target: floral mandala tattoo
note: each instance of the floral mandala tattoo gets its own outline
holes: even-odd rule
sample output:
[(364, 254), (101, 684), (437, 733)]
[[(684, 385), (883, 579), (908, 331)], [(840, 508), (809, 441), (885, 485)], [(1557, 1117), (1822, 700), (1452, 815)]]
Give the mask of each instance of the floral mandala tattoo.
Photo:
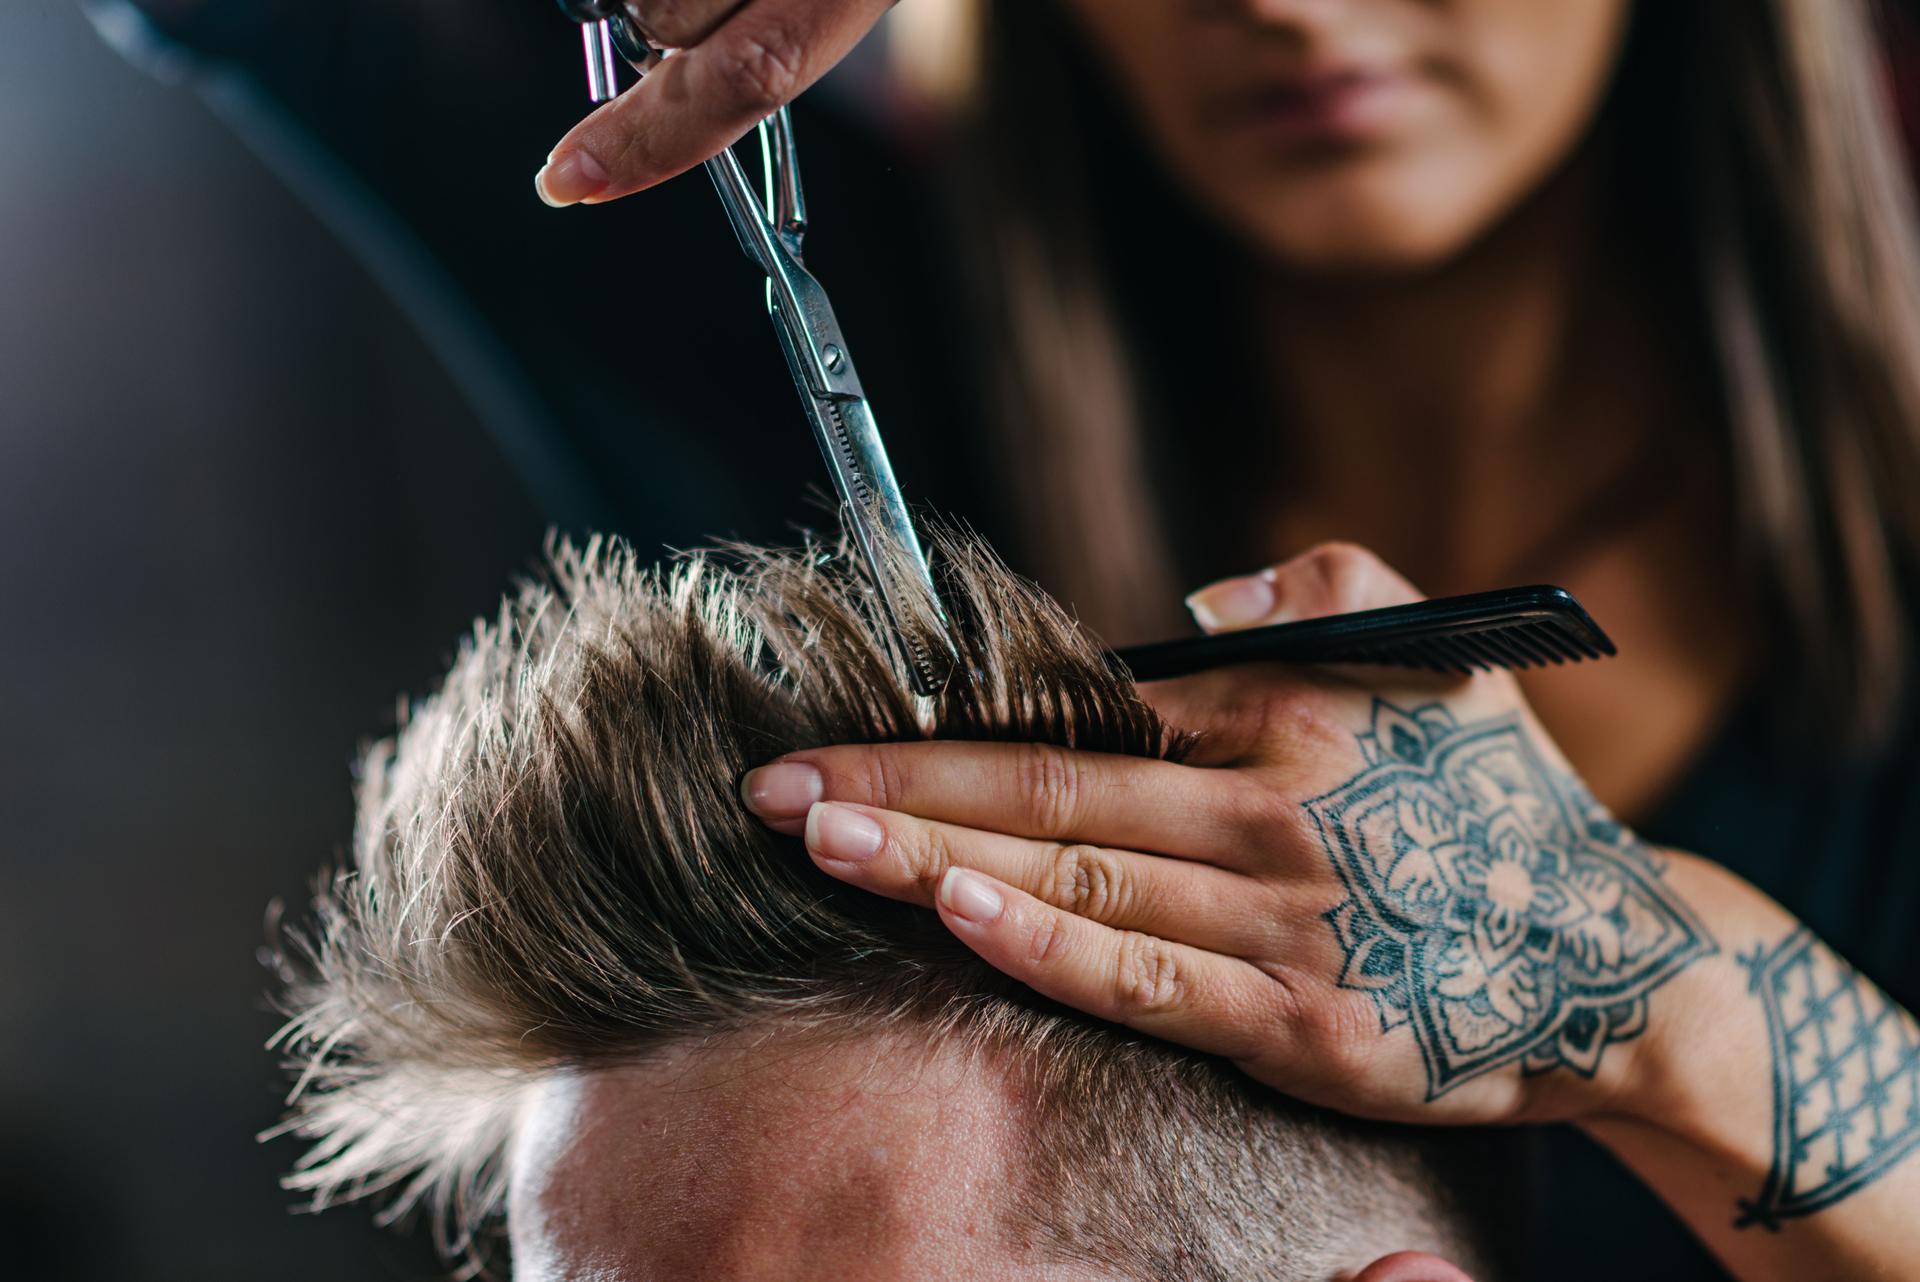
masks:
[(1582, 784), (1544, 762), (1515, 715), (1462, 725), (1438, 703), (1407, 710), (1376, 699), (1371, 731), (1357, 737), (1368, 766), (1340, 787), (1306, 803), (1348, 896), (1325, 915), (1344, 953), (1340, 987), (1368, 992), (1375, 1004), (1383, 1032), (1411, 1024), (1426, 1064), (1429, 1101), (1469, 1079), (1517, 1060), (1529, 1074), (1562, 1065), (1591, 1077), (1607, 1044), (1633, 1037), (1645, 1027), (1649, 994), (1685, 966), (1717, 949), (1699, 919), (1664, 883), (1652, 852), (1607, 815)]

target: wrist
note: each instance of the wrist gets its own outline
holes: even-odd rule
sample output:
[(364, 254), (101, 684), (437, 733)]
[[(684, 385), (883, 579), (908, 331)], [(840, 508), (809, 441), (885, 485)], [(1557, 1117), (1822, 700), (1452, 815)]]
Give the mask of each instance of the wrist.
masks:
[(1920, 1107), (1901, 1094), (1913, 1055), (1920, 1054), (1920, 1026), (1833, 951), (1760, 892), (1718, 866), (1687, 856), (1673, 856), (1668, 866), (1668, 888), (1694, 908), (1717, 944), (1660, 988), (1634, 1052), (1575, 1122), (1637, 1174), (1715, 1251), (1732, 1274), (1749, 1279), (1905, 1277), (1920, 1235), (1912, 1213), (1920, 1194)]
[(1595, 1080), (1588, 1108), (1574, 1121), (1585, 1131), (1609, 1145), (1622, 1132), (1656, 1132), (1729, 1165), (1764, 1170), (1772, 1139), (1771, 1081), (1754, 1067), (1767, 1063), (1768, 1039), (1764, 1010), (1750, 993), (1750, 974), (1739, 957), (1754, 941), (1779, 937), (1794, 927), (1793, 918), (1751, 885), (1712, 862), (1680, 852), (1665, 852), (1667, 885), (1693, 907), (1714, 942), (1714, 951), (1697, 959), (1654, 994), (1646, 1029), (1611, 1081)]

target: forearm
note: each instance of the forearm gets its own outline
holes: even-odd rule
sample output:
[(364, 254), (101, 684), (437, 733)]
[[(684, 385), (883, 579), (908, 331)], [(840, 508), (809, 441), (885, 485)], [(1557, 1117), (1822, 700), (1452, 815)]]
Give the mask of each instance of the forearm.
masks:
[(1750, 886), (1706, 861), (1676, 855), (1668, 882), (1692, 903), (1703, 906), (1721, 949), (1695, 963), (1668, 985), (1662, 1010), (1617, 1087), (1618, 1108), (1580, 1123), (1650, 1185), (1743, 1282), (1890, 1279), (1920, 1275), (1920, 1026), (1816, 937)]

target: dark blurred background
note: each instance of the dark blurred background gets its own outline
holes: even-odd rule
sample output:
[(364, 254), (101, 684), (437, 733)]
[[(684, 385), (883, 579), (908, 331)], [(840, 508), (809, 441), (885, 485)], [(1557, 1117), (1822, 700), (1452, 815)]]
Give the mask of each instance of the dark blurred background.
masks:
[[(270, 902), (299, 906), (315, 870), (340, 854), (351, 828), (350, 763), (359, 743), (393, 727), (399, 696), (428, 689), (471, 621), (537, 561), (544, 529), (614, 527), (654, 546), (728, 533), (772, 538), (810, 516), (803, 489), (822, 475), (745, 265), (702, 177), (673, 184), (645, 209), (549, 212), (534, 201), (530, 179), (546, 149), (583, 109), (574, 35), (547, 4), (524, 0), (527, 26), (448, 47), (440, 102), (476, 115), (472, 129), (402, 115), (380, 96), (422, 90), (364, 56), (331, 58), (339, 31), (288, 30), (288, 49), (315, 53), (305, 73), (270, 67), (255, 81), (162, 53), (111, 9), (93, 16), (144, 68), (118, 53), (68, 0), (0, 3), (0, 539), (0, 762), (0, 1275), (10, 1279), (368, 1280), (442, 1275), (420, 1237), (377, 1232), (360, 1208), (299, 1216), (276, 1182), (299, 1145), (254, 1139), (279, 1116), (285, 1085), (263, 1045), (276, 1026), (259, 960)], [(915, 272), (893, 254), (884, 288), (863, 285), (850, 260), (912, 238), (921, 194), (868, 125), (911, 117), (876, 87), (870, 57), (844, 73), (802, 127), (817, 222), (813, 264), (831, 285), (884, 418), (888, 378), (937, 386), (938, 317), (907, 325)], [(538, 377), (489, 359), (500, 339), (567, 352), (574, 326), (631, 326), (625, 368), (548, 361)], [(328, 177), (330, 156), (420, 168), (419, 205), (372, 209)], [(408, 249), (415, 234), (459, 254), (512, 258), (499, 294), (471, 305)], [(329, 92), (361, 107), (314, 138), (292, 130), (271, 104)], [(916, 418), (928, 432), (964, 412), (937, 395)], [(912, 476), (910, 441), (895, 447), (912, 493), (924, 498), (936, 479)], [(880, 190), (856, 202), (839, 173), (875, 174)], [(490, 227), (461, 232), (475, 207), (499, 213)]]
[(0, 657), (8, 696), (1, 721), (0, 1064), (0, 1275), (30, 1279), (323, 1279), (429, 1276), (430, 1255), (372, 1231), (357, 1211), (295, 1218), (275, 1181), (296, 1148), (252, 1139), (276, 1118), (283, 1089), (261, 1045), (274, 1028), (256, 956), (270, 899), (298, 900), (310, 875), (342, 845), (350, 826), (348, 762), (357, 740), (392, 723), (395, 696), (428, 684), (464, 626), (538, 550), (543, 521), (418, 337), (317, 223), (192, 95), (157, 84), (116, 57), (70, 4), (15, 0), (0, 14), (0, 312)]
[[(7, 0), (0, 4), (0, 622), (0, 1278), (42, 1282), (304, 1282), (445, 1276), (421, 1235), (377, 1231), (362, 1208), (300, 1216), (276, 1182), (300, 1146), (254, 1139), (280, 1116), (286, 1084), (263, 1046), (276, 1027), (260, 957), (271, 903), (298, 911), (314, 873), (341, 854), (351, 827), (350, 764), (361, 742), (392, 729), (401, 697), (427, 691), (471, 622), (538, 561), (544, 532), (613, 529), (652, 549), (726, 536), (780, 540), (822, 516), (806, 492), (824, 478), (760, 306), (760, 288), (699, 174), (606, 210), (546, 211), (530, 186), (545, 151), (584, 110), (576, 38), (546, 0), (148, 0), (157, 28), (121, 1)], [(918, 0), (796, 111), (815, 227), (807, 252), (846, 324), (908, 495), (997, 532), (984, 462), (965, 463), (974, 409), (961, 376), (964, 325), (931, 298), (958, 298), (926, 114), (899, 80), (915, 59), (937, 92), (940, 0)]]

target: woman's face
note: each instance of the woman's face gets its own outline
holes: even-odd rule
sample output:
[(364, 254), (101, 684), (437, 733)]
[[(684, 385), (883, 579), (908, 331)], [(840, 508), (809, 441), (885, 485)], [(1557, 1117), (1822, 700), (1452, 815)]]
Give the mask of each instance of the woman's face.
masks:
[(1174, 174), (1205, 207), (1286, 266), (1305, 271), (1398, 271), (1431, 265), (1458, 252), (1537, 187), (1574, 147), (1598, 107), (1619, 49), (1631, 0), (1067, 0), (1117, 74), (1150, 138)]

